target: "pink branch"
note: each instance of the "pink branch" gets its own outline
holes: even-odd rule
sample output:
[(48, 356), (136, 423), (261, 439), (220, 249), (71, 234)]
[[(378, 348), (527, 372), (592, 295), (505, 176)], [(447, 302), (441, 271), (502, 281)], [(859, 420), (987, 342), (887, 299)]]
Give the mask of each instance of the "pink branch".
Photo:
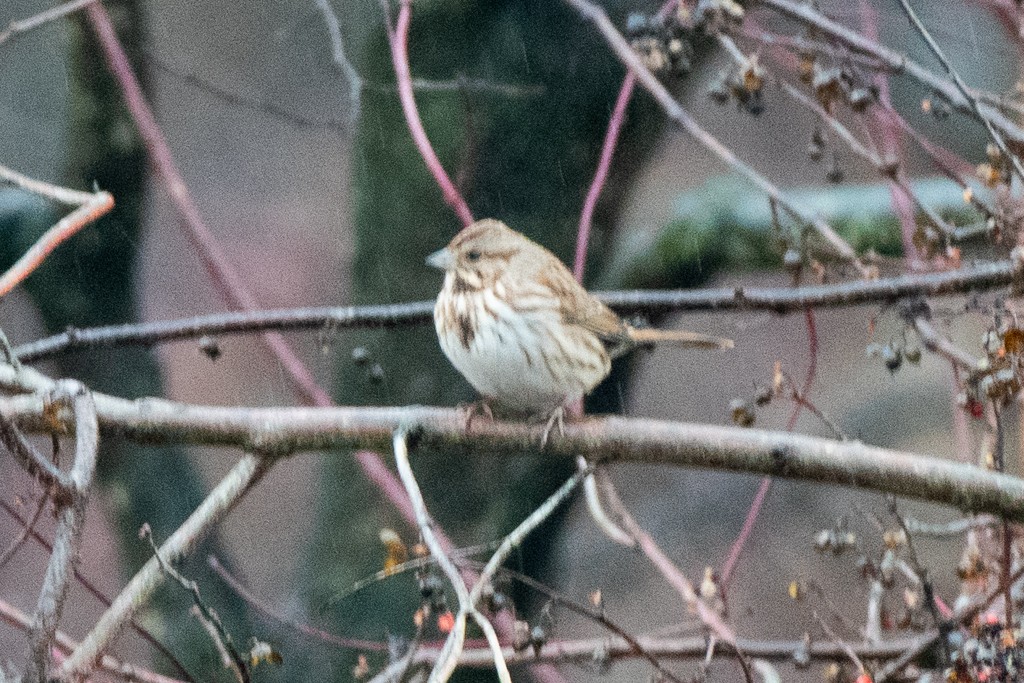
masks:
[[(722, 567), (720, 583), (723, 593), (727, 591), (728, 585), (739, 559), (759, 516), (773, 481), (771, 477), (764, 477), (749, 509), (743, 525)], [(806, 308), (805, 315), (808, 337), (808, 345), (809, 365), (801, 393), (805, 398), (813, 386), (816, 375), (818, 348), (818, 340), (815, 315), (812, 309)], [(786, 431), (793, 431), (804, 406), (802, 402), (797, 402), (794, 406), (787, 423)]]
[(412, 12), (412, 0), (402, 0), (396, 28), (390, 40), (392, 60), (396, 75), (399, 96), (405, 118), (414, 142), (429, 170), (442, 192), (445, 202), (453, 209), (463, 225), (467, 226), (474, 221), (472, 212), (444, 169), (430, 142), (419, 115), (415, 101), (411, 73), (408, 58), (408, 37)]
[(573, 273), (578, 282), (582, 283), (584, 273), (593, 216), (599, 197), (609, 174), (611, 163), (627, 110), (636, 82), (635, 74), (628, 72), (620, 89), (605, 137), (598, 166), (582, 209), (579, 224)]
[[(106, 10), (99, 2), (86, 9), (112, 73), (118, 81), (127, 105), (146, 147), (149, 158), (157, 175), (161, 179), (181, 217), (187, 233), (221, 294), (233, 309), (254, 310), (259, 306), (227, 258), (219, 242), (206, 225), (177, 167), (165, 136), (159, 126), (117, 36)], [(305, 402), (318, 406), (333, 405), (329, 394), (319, 386), (307, 368), (279, 333), (271, 332), (262, 336), (274, 357), (280, 362)], [(368, 451), (358, 451), (355, 457), (364, 474), (398, 510), (406, 521), (415, 528), (415, 518), (403, 487), (378, 454)], [(450, 545), (450, 539), (440, 534), (443, 543)]]
[[(889, 80), (886, 74), (880, 71), (874, 75), (874, 82), (878, 89), (879, 106), (870, 107), (869, 118), (879, 137), (878, 150), (880, 159), (902, 159), (902, 144), (900, 128), (889, 113), (893, 111), (890, 94)], [(920, 256), (914, 242), (917, 227), (913, 202), (902, 187), (908, 187), (905, 169), (901, 165), (896, 172), (896, 177), (889, 179), (892, 206), (901, 223), (901, 237), (905, 256), (908, 260), (911, 268), (920, 265)], [(866, 0), (860, 0), (859, 4), (864, 35), (873, 42), (878, 43), (878, 14)]]

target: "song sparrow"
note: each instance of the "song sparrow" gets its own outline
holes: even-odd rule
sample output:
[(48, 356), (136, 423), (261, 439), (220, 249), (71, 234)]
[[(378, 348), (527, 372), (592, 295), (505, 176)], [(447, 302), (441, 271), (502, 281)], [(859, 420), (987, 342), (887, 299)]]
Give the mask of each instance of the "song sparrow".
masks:
[(442, 349), (454, 366), (485, 399), (508, 411), (531, 416), (560, 414), (562, 407), (583, 397), (609, 374), (612, 360), (645, 343), (668, 343), (690, 347), (722, 349), (733, 347), (733, 341), (691, 332), (633, 328), (576, 282), (571, 273), (553, 253), (497, 220), (483, 219), (465, 228), (444, 248), (429, 256), (426, 263), (445, 271), (445, 280), (434, 309), (435, 326)]

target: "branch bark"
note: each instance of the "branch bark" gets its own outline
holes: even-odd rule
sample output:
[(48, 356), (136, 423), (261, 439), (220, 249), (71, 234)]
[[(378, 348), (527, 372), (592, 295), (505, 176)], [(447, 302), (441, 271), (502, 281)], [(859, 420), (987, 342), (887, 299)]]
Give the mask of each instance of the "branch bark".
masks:
[[(787, 288), (734, 287), (688, 290), (643, 290), (595, 292), (596, 296), (621, 314), (659, 315), (685, 311), (769, 311), (782, 314), (809, 308), (850, 306), (871, 303), (892, 303), (909, 296), (944, 296), (1017, 285), (1021, 282), (1022, 263), (1012, 260), (1001, 260), (949, 271), (907, 275), (870, 281), (857, 281)], [(222, 313), (175, 320), (82, 329), (74, 329), (16, 347), (13, 352), (21, 362), (32, 362), (72, 350), (127, 345), (147, 345), (198, 338), (204, 336), (263, 332), (269, 330), (322, 330), (327, 333), (351, 328), (394, 328), (432, 323), (433, 301), (382, 305), (306, 308)]]
[[(742, 428), (604, 416), (566, 425), (563, 435), (553, 434), (542, 452), (551, 457), (573, 458), (581, 453), (593, 461), (653, 463), (760, 474), (864, 488), (954, 506), (964, 511), (989, 513), (1014, 521), (1024, 521), (1024, 479), (942, 459), (874, 447), (853, 441), (840, 442), (814, 437)], [(416, 426), (420, 447), (447, 452), (453, 457), (512, 456), (538, 447), (540, 428), (520, 423), (476, 421), (468, 434), (458, 410), (431, 407), (237, 408), (192, 405), (151, 398), (130, 401), (96, 393), (94, 397), (101, 427), (106, 431), (145, 441), (235, 446), (275, 457), (302, 451), (344, 448), (388, 448), (394, 431), (403, 425)], [(0, 415), (26, 429), (42, 431), (53, 429), (52, 421), (45, 418), (43, 400), (38, 394), (0, 398)], [(0, 365), (0, 388), (17, 391), (22, 386), (44, 386), (48, 379), (27, 367), (19, 371)], [(165, 548), (165, 557), (176, 556)]]
[(75, 424), (75, 455), (69, 478), (72, 496), (68, 499), (55, 501), (58, 506), (57, 528), (52, 551), (28, 635), (28, 652), (23, 681), (45, 683), (49, 679), (50, 649), (52, 647), (73, 571), (77, 562), (87, 503), (97, 460), (99, 431), (95, 407), (91, 396), (81, 384), (67, 380), (57, 384), (57, 396), (50, 397), (55, 401), (65, 401), (71, 403)]

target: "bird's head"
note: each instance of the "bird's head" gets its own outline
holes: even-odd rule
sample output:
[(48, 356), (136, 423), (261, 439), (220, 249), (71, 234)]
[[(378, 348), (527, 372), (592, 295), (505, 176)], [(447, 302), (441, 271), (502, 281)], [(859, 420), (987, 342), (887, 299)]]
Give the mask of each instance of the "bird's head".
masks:
[(492, 286), (508, 270), (527, 266), (528, 262), (541, 255), (544, 249), (497, 219), (482, 219), (465, 228), (444, 248), (430, 255), (426, 260), (427, 264), (442, 270), (454, 278), (455, 287), (467, 290), (474, 290)]

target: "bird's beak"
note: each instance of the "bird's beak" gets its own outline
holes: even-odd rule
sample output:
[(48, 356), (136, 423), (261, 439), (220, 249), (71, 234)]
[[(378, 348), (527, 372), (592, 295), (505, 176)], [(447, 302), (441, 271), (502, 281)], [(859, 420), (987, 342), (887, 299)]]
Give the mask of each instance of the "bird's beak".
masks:
[(453, 253), (447, 248), (442, 248), (427, 257), (426, 262), (428, 265), (441, 270), (450, 270), (454, 265)]

